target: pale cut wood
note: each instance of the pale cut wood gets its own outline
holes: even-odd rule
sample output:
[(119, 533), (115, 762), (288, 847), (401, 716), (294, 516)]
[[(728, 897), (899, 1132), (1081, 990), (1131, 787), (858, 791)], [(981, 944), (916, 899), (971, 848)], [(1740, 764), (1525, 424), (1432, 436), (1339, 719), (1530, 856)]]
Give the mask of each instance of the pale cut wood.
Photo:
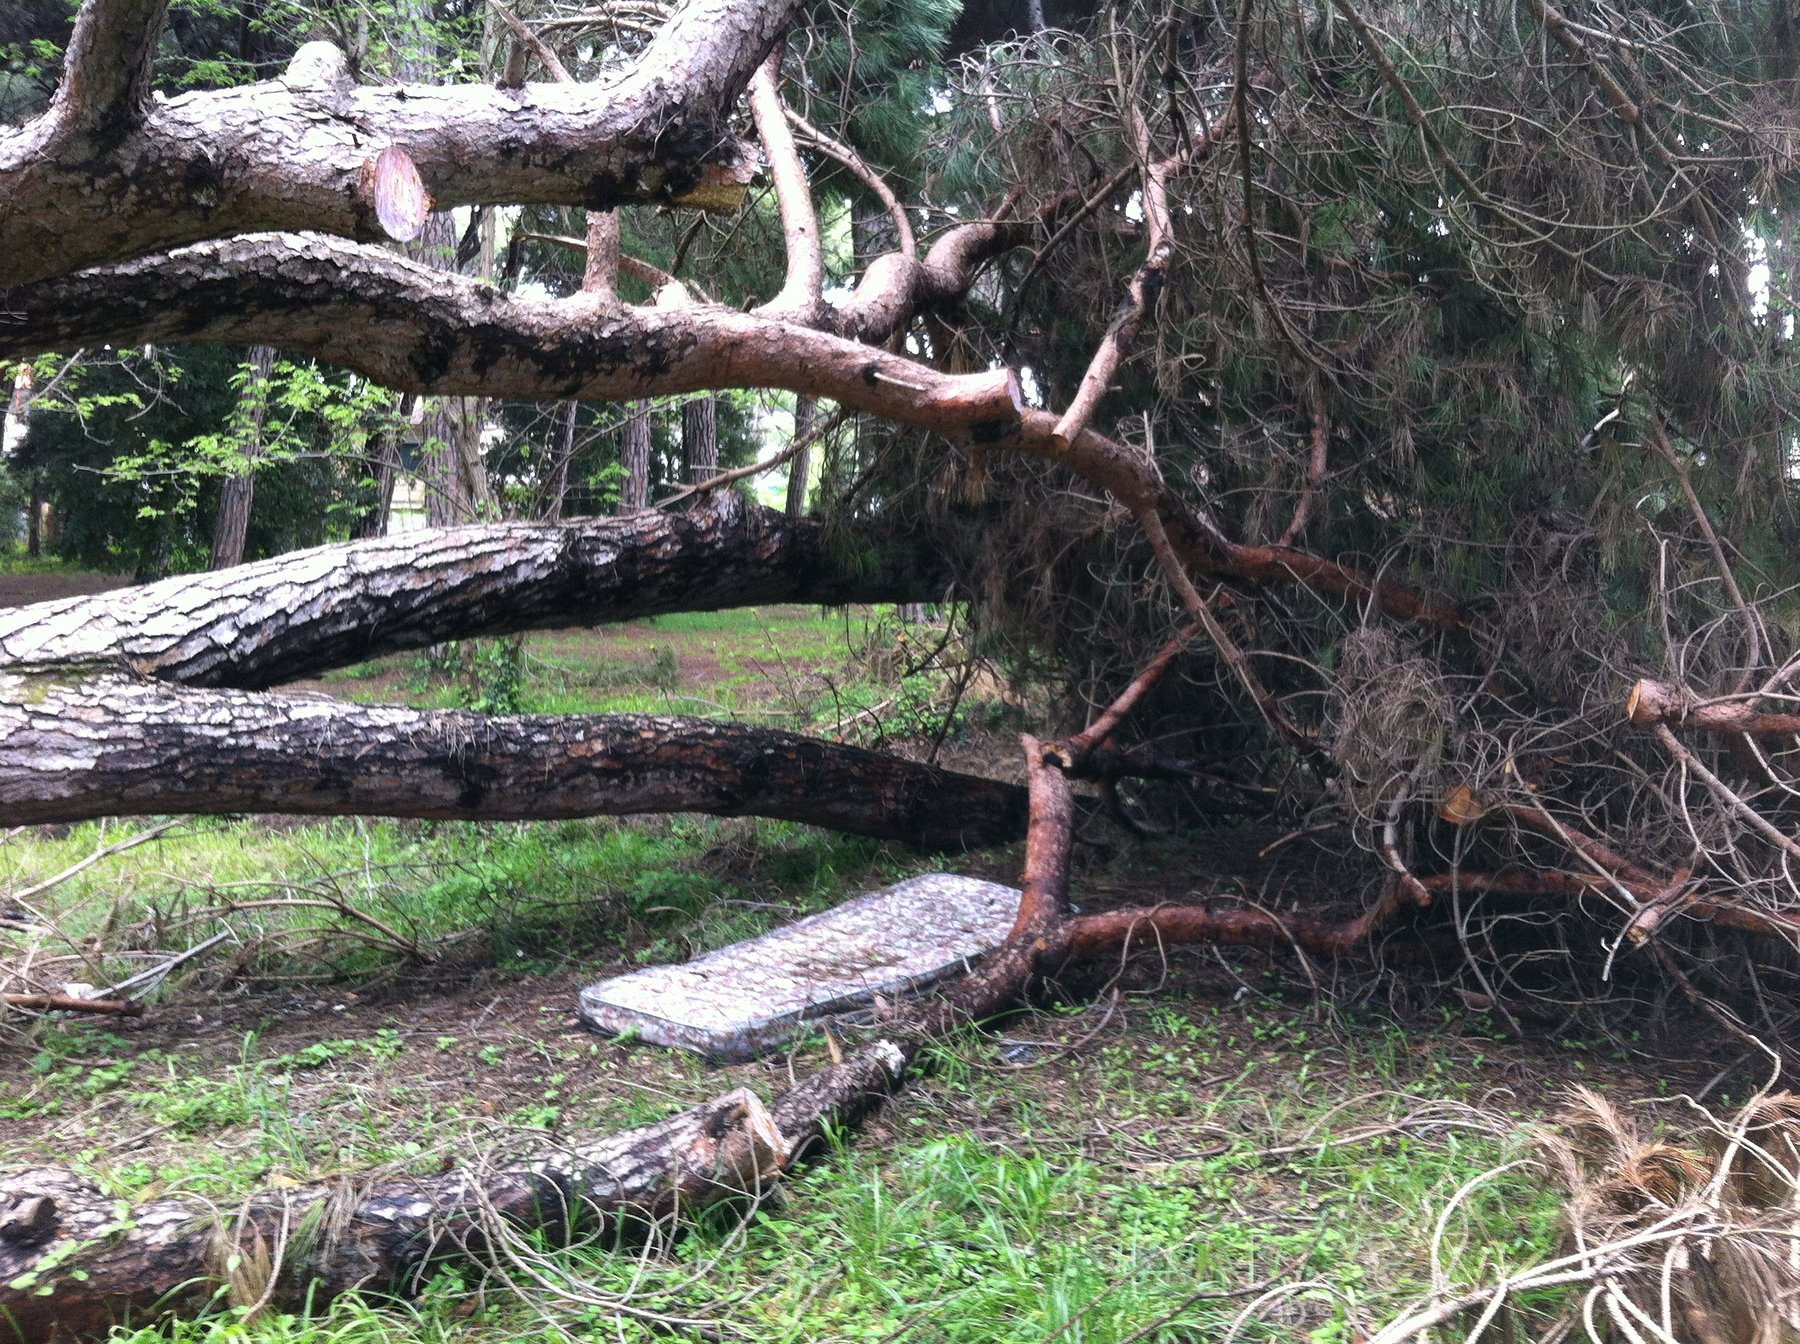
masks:
[(434, 205), (416, 166), (404, 150), (391, 145), (367, 163), (362, 183), (365, 196), (372, 201), (375, 215), (383, 231), (390, 239), (403, 242), (411, 241), (419, 236)]

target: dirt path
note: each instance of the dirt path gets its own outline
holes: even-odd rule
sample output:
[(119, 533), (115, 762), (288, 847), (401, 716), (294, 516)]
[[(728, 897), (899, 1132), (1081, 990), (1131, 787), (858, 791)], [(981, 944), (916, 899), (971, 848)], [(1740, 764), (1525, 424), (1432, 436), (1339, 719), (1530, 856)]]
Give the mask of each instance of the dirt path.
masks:
[(20, 606), (67, 597), (93, 594), (132, 585), (129, 576), (80, 572), (48, 574), (0, 574), (0, 608)]

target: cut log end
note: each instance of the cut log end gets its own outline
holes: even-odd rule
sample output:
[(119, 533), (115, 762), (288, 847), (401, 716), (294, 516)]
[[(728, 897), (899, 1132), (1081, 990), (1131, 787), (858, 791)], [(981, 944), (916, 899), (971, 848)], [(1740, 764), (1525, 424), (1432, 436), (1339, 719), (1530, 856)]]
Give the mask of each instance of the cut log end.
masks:
[(1438, 810), (1439, 817), (1446, 822), (1460, 827), (1479, 821), (1488, 810), (1473, 790), (1463, 785), (1456, 785), (1447, 792)]
[(396, 146), (389, 146), (364, 164), (358, 187), (358, 198), (372, 213), (383, 234), (396, 241), (412, 241), (422, 233), (433, 204), (415, 164), (404, 150)]
[(671, 198), (674, 205), (722, 215), (736, 214), (745, 201), (751, 170), (743, 163), (735, 162), (707, 165), (702, 169), (699, 179), (685, 191)]

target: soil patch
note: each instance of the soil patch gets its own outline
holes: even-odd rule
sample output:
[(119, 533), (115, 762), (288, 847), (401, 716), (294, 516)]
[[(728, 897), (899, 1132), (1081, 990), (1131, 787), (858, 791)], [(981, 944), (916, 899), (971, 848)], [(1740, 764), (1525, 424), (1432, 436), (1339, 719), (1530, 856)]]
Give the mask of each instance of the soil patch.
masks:
[(74, 596), (84, 596), (130, 586), (133, 581), (127, 576), (84, 572), (44, 574), (0, 574), (0, 608), (22, 606)]

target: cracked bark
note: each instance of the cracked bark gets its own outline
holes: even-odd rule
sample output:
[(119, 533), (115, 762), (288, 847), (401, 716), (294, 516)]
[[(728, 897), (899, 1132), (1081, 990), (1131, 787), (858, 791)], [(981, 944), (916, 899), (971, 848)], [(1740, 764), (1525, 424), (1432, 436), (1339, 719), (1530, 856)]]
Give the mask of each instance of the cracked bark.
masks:
[(112, 671), (194, 687), (265, 688), (386, 653), (423, 647), (444, 640), (773, 602), (900, 601), (942, 590), (943, 566), (920, 541), (897, 542), (875, 553), (877, 565), (868, 575), (841, 575), (829, 565), (822, 529), (721, 494), (711, 507), (689, 513), (581, 520), (561, 525), (518, 523), (413, 532), (298, 552), (214, 574), (180, 576), (129, 590), (0, 610), (0, 669), (16, 675)]

